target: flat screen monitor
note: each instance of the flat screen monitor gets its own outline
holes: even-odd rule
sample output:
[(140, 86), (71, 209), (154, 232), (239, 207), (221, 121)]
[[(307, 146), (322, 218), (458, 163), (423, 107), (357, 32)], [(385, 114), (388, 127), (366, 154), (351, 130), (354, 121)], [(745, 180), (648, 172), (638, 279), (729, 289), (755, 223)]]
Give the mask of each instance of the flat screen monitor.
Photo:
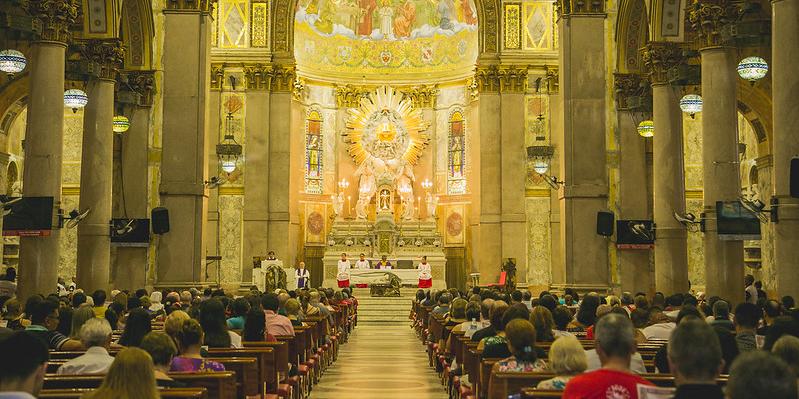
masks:
[(112, 246), (135, 247), (148, 247), (150, 242), (150, 219), (121, 219), (112, 219), (110, 235)]
[(653, 222), (650, 220), (617, 220), (616, 227), (616, 245), (618, 249), (650, 249), (654, 248), (655, 240), (655, 232), (653, 228)]
[[(9, 206), (11, 212), (3, 217), (3, 236), (25, 236), (30, 237), (49, 236), (53, 226), (53, 221), (54, 201), (53, 197), (23, 197)], [(6, 202), (12, 201), (16, 198), (7, 198)]]
[(738, 201), (716, 201), (717, 229), (717, 233), (720, 240), (729, 240), (733, 241), (740, 240), (761, 240), (761, 230), (760, 221), (756, 214), (747, 209)]

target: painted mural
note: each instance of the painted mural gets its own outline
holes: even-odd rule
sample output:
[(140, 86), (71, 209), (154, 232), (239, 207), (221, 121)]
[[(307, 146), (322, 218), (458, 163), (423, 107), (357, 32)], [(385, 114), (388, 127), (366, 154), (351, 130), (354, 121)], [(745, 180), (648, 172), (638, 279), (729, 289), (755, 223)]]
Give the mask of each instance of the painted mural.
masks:
[(453, 72), (458, 67), (470, 68), (477, 56), (477, 12), (473, 0), (300, 0), (295, 16), (295, 53), (300, 69), (310, 73), (336, 72), (340, 74), (350, 72), (360, 77), (371, 73), (395, 75), (413, 73)]

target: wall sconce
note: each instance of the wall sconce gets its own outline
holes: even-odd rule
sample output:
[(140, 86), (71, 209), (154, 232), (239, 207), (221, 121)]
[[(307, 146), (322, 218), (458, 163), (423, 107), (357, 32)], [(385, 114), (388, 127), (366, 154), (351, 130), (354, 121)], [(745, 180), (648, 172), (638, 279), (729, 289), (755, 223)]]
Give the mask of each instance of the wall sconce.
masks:
[(561, 181), (555, 176), (548, 174), (551, 163), (552, 156), (554, 155), (554, 148), (551, 146), (531, 146), (527, 148), (528, 162), (532, 163), (533, 170), (537, 173), (542, 176), (542, 177), (552, 189), (558, 189), (565, 181)]

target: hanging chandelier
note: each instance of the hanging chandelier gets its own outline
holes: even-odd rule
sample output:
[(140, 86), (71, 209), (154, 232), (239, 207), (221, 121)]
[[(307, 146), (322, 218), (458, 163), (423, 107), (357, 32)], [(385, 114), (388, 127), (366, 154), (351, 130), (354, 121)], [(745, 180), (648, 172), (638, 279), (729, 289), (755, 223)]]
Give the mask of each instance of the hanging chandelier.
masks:
[(702, 97), (696, 94), (687, 94), (680, 99), (679, 104), (681, 110), (685, 113), (689, 114), (693, 119), (696, 113), (698, 113), (702, 111), (703, 102)]
[(222, 170), (227, 173), (231, 173), (235, 171), (238, 165), (239, 158), (242, 153), (242, 147), (235, 139), (233, 132), (233, 118), (232, 113), (228, 113), (226, 120), (226, 133), (222, 142), (216, 145), (216, 152)]
[(126, 116), (122, 115), (118, 115), (113, 117), (113, 125), (112, 130), (116, 133), (124, 133), (129, 129), (130, 125), (130, 121)]
[(737, 67), (737, 71), (740, 77), (752, 83), (752, 84), (766, 76), (769, 68), (767, 63), (763, 58), (755, 56), (747, 57), (740, 61)]
[(643, 120), (638, 124), (637, 129), (639, 135), (643, 137), (650, 138), (654, 136), (654, 122), (651, 120)]
[(88, 102), (88, 97), (86, 93), (82, 90), (78, 89), (69, 89), (64, 92), (64, 103), (65, 107), (72, 109), (73, 113), (79, 109), (85, 107)]
[(0, 51), (0, 71), (4, 72), (11, 77), (15, 74), (24, 70), (27, 64), (27, 60), (23, 53), (19, 51), (11, 49), (8, 49)]

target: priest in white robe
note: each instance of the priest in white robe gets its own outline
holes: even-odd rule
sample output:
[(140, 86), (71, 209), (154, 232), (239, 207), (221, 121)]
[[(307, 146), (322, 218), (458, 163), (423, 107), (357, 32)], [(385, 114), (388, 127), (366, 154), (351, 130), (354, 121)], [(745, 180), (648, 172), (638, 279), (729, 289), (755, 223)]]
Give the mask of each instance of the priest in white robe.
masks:
[(296, 280), (296, 288), (299, 289), (308, 288), (310, 281), (310, 274), (306, 267), (305, 262), (300, 262), (295, 272)]
[[(365, 270), (370, 269), (370, 265), (369, 261), (365, 259), (365, 254), (361, 253), (359, 258), (360, 259), (355, 262), (355, 269)], [(365, 288), (369, 285), (366, 284), (360, 283), (355, 285), (358, 288)]]
[(337, 271), (338, 269), (337, 277), (338, 287), (340, 288), (349, 287), (350, 283), (349, 279), (350, 277), (350, 270), (351, 266), (350, 262), (347, 258), (347, 254), (342, 252), (341, 258), (338, 262)]

